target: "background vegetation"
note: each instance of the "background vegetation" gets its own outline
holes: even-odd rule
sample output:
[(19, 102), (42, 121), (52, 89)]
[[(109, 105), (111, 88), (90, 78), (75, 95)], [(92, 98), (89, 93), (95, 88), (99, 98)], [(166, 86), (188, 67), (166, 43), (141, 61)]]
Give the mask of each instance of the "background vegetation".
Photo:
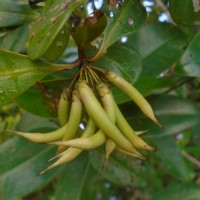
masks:
[[(60, 12), (55, 6), (66, 4), (65, 0), (30, 1), (24, 0), (0, 0), (0, 132), (0, 199), (5, 200), (25, 199), (30, 200), (95, 200), (114, 199), (125, 200), (196, 200), (200, 199), (200, 131), (200, 35), (199, 31), (200, 13), (200, 4), (198, 0), (145, 0), (103, 1), (97, 0), (81, 1), (75, 0), (67, 6), (67, 11), (62, 13), (60, 19), (56, 19)], [(87, 48), (88, 55), (94, 55), (96, 51), (102, 53), (94, 65), (115, 71), (134, 83), (135, 87), (146, 96), (153, 108), (158, 119), (164, 126), (163, 130), (156, 126), (139, 111), (132, 102), (129, 102), (129, 98), (115, 88), (112, 88), (115, 98), (127, 119), (137, 130), (149, 130), (142, 137), (158, 149), (156, 153), (144, 153), (148, 159), (144, 161), (118, 154), (112, 154), (106, 167), (102, 171), (102, 165), (104, 157), (104, 148), (86, 152), (75, 160), (69, 163), (56, 168), (38, 177), (39, 172), (48, 166), (47, 160), (56, 152), (53, 146), (32, 143), (14, 134), (13, 130), (36, 132), (47, 132), (58, 128), (56, 113), (56, 106), (61, 90), (71, 76), (75, 73), (76, 69), (68, 71), (59, 72), (62, 64), (73, 62), (77, 57), (77, 50), (76, 45), (68, 32), (59, 35), (64, 29), (60, 29), (75, 11), (81, 16), (91, 14), (96, 9), (105, 12), (108, 22), (104, 21), (102, 26), (106, 25), (104, 32), (93, 42)], [(86, 34), (88, 38), (95, 37), (95, 31)], [(35, 26), (29, 27), (35, 20)], [(54, 19), (59, 21), (54, 25)]]

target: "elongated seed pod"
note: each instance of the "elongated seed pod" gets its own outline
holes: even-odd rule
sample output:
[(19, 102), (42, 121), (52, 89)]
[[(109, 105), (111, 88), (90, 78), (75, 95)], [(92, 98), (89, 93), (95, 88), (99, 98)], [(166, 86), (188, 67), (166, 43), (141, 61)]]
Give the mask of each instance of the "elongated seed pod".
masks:
[(119, 109), (117, 105), (118, 104), (115, 104), (116, 112), (116, 124), (119, 129), (124, 135), (132, 144), (135, 148), (140, 149), (145, 149), (150, 151), (154, 151), (156, 150), (155, 148), (148, 145), (143, 139), (138, 136), (128, 123)]
[(39, 173), (42, 174), (51, 169), (55, 167), (68, 162), (76, 158), (82, 151), (81, 151), (78, 149), (71, 148), (63, 155), (55, 162), (46, 169), (43, 171)]
[(146, 159), (144, 156), (133, 153), (132, 153), (125, 151), (122, 149), (118, 147), (116, 147), (116, 151), (117, 151), (123, 154), (137, 158), (139, 158), (143, 160), (147, 160)]
[[(92, 119), (89, 119), (86, 127), (82, 135), (81, 134), (81, 138), (86, 138), (94, 134), (96, 130), (96, 126)], [(69, 149), (65, 150), (66, 151), (59, 153), (61, 154), (58, 154), (49, 160), (50, 161), (54, 159), (63, 155), (70, 149), (73, 149), (73, 147), (70, 147)], [(79, 148), (80, 152), (80, 153), (84, 150), (80, 149)]]
[(109, 82), (113, 83), (115, 85), (127, 94), (133, 100), (146, 116), (161, 127), (163, 127), (162, 126), (155, 117), (154, 114), (153, 110), (151, 106), (138, 90), (132, 85), (127, 81), (121, 77), (119, 76), (115, 73), (111, 71), (110, 71), (106, 73), (105, 72), (105, 76)]
[(69, 96), (70, 96), (69, 93), (70, 93), (69, 89), (64, 88), (59, 100), (58, 107), (58, 119), (61, 126), (64, 126), (67, 122), (69, 118), (69, 105), (70, 107)]
[(133, 146), (132, 145), (123, 135), (115, 125), (110, 119), (94, 95), (92, 91), (89, 87), (84, 81), (80, 81), (78, 84), (78, 90), (80, 94), (81, 98), (82, 101), (88, 113), (92, 118), (98, 127), (110, 138), (120, 147), (125, 150), (130, 152), (133, 150)]
[[(67, 131), (65, 133), (63, 137), (64, 142), (66, 140), (72, 139), (75, 136), (78, 129), (82, 114), (82, 104), (79, 98), (79, 95), (77, 91), (75, 90), (74, 89), (72, 96), (72, 104), (69, 118)], [(57, 154), (65, 150), (67, 148), (64, 146), (60, 146), (58, 149)]]
[(98, 130), (95, 134), (89, 137), (85, 138), (79, 138), (66, 141), (64, 141), (50, 142), (49, 144), (62, 145), (69, 146), (67, 147), (72, 147), (84, 150), (88, 150), (96, 148), (100, 146), (105, 143), (106, 139), (106, 135), (104, 134), (102, 130)]
[(68, 125), (69, 124), (64, 124), (66, 125), (54, 131), (47, 133), (27, 133), (16, 131), (15, 133), (33, 142), (42, 143), (46, 143), (54, 141), (61, 139), (64, 135), (67, 129)]
[[(99, 83), (96, 87), (98, 94), (100, 95), (102, 104), (105, 111), (108, 116), (115, 125), (116, 118), (116, 114), (114, 100), (112, 94), (111, 96), (111, 92), (108, 87), (105, 83)], [(116, 145), (112, 140), (108, 138), (106, 142), (106, 149), (105, 156), (105, 160), (109, 160), (108, 159), (110, 155), (114, 150), (116, 146)]]

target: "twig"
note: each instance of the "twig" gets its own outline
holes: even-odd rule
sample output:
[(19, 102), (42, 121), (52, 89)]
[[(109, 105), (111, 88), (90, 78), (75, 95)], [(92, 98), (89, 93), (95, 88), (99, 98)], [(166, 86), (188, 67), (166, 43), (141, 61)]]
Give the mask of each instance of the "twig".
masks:
[(182, 150), (181, 153), (182, 155), (194, 164), (199, 168), (200, 168), (200, 161), (195, 158), (186, 152), (187, 151)]

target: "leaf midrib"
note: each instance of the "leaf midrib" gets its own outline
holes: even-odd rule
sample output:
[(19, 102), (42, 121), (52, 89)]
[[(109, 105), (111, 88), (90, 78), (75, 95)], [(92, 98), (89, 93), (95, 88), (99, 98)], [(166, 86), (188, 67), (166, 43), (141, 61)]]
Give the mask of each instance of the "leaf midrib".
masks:
[(1, 77), (10, 76), (19, 76), (17, 75), (22, 74), (34, 72), (38, 71), (39, 73), (43, 72), (47, 72), (45, 73), (50, 72), (48, 73), (53, 72), (55, 72), (59, 70), (58, 68), (52, 67), (48, 68), (44, 67), (31, 67), (29, 68), (20, 69), (16, 69), (13, 71), (8, 71), (0, 72), (0, 79)]
[(173, 35), (173, 36), (168, 38), (165, 42), (158, 46), (154, 49), (152, 49), (154, 50), (144, 56), (142, 59), (143, 61), (149, 57), (153, 55), (152, 54), (159, 50), (161, 48), (165, 46), (165, 44), (171, 41), (177, 37), (177, 35)]

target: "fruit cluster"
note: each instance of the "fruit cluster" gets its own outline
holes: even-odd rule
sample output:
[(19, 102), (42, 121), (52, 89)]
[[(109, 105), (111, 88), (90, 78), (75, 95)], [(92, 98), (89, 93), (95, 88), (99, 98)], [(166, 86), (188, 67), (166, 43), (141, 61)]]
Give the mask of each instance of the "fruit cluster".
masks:
[[(130, 97), (137, 105), (141, 109), (143, 113), (157, 124), (161, 126), (155, 117), (152, 109), (150, 105), (142, 95), (127, 81), (113, 72), (94, 67), (89, 65), (81, 67), (78, 73), (73, 78), (68, 87), (63, 89), (58, 106), (58, 119), (61, 126), (58, 130), (44, 134), (40, 133), (31, 133), (15, 132), (18, 134), (34, 142), (58, 145), (58, 149), (56, 155), (51, 160), (58, 157), (58, 160), (51, 165), (45, 170), (41, 174), (50, 169), (74, 159), (83, 151), (93, 149), (105, 144), (105, 160), (108, 160), (110, 154), (115, 150), (128, 155), (142, 159), (146, 159), (138, 151), (139, 149), (143, 149), (151, 151), (155, 151), (155, 149), (147, 144), (139, 135), (142, 132), (135, 132), (126, 120), (118, 107), (108, 86), (108, 85), (113, 84), (130, 96)], [(81, 123), (86, 125), (81, 134), (79, 132), (79, 127)]]

